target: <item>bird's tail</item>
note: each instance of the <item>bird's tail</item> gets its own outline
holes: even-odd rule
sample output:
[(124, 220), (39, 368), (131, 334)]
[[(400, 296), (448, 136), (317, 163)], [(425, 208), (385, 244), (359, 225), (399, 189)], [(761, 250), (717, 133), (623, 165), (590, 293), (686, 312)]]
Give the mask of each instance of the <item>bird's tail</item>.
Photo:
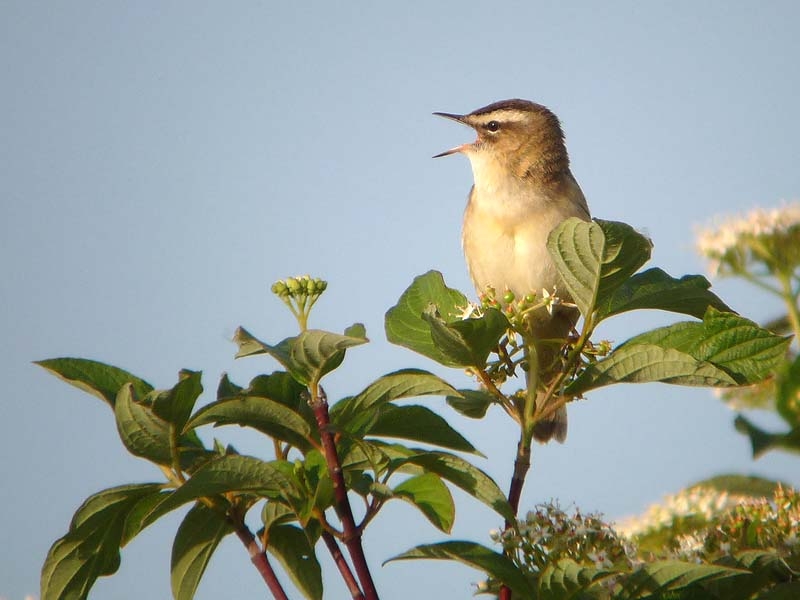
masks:
[(566, 440), (568, 426), (566, 406), (562, 406), (551, 415), (544, 419), (537, 422), (533, 428), (533, 436), (536, 441), (542, 443), (546, 443), (552, 439), (562, 443)]

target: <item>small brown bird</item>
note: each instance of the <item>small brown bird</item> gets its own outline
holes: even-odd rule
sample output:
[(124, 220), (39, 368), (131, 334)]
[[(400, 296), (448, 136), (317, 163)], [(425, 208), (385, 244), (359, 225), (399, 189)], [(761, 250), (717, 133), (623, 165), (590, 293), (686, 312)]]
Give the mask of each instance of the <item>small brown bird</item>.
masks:
[[(569, 159), (559, 119), (544, 106), (525, 100), (513, 99), (494, 103), (465, 115), (433, 113), (469, 126), (477, 132), (476, 142), (464, 144), (436, 156), (463, 153), (470, 159), (474, 181), (463, 219), (462, 244), (471, 277), (479, 295), (490, 285), (501, 295), (509, 289), (518, 299), (534, 292), (541, 299), (542, 290), (553, 291), (565, 302), (571, 302), (545, 246), (549, 233), (564, 220), (573, 217), (590, 220), (589, 210), (583, 194), (569, 168)], [(542, 309), (529, 316), (529, 332), (536, 344), (541, 383), (547, 384), (557, 373), (559, 351), (578, 318), (576, 310), (561, 306), (551, 314)], [(551, 417), (536, 424), (533, 437), (542, 443), (553, 438), (562, 443), (567, 435), (567, 410), (563, 407)]]

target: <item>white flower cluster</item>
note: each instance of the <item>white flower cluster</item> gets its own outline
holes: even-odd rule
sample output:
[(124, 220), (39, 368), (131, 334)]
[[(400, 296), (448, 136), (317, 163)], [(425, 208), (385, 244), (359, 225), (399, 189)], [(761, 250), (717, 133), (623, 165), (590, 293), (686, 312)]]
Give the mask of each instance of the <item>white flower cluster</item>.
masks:
[(752, 502), (752, 498), (747, 496), (731, 494), (710, 488), (698, 487), (682, 491), (676, 494), (667, 496), (662, 503), (651, 505), (643, 515), (626, 518), (616, 525), (617, 531), (628, 537), (632, 537), (663, 528), (671, 526), (676, 519), (685, 518), (698, 518), (708, 521), (736, 506)]
[(745, 215), (740, 215), (723, 219), (715, 219), (710, 226), (697, 231), (697, 251), (710, 260), (712, 273), (717, 273), (726, 257), (738, 250), (747, 250), (741, 247), (758, 238), (787, 234), (800, 225), (800, 202), (796, 201), (771, 209), (756, 208)]

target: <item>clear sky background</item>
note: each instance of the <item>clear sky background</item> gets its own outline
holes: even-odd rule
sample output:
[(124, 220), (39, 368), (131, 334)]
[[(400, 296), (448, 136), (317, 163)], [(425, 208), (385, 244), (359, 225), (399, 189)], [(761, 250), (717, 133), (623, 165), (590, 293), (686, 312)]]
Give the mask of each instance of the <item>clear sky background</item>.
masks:
[[(312, 318), (312, 326), (336, 330), (362, 320), (373, 343), (350, 352), (344, 367), (327, 381), (331, 399), (354, 393), (383, 373), (409, 366), (431, 369), (460, 387), (470, 384), (465, 376), (386, 343), (382, 316), (417, 274), (438, 268), (451, 286), (472, 292), (460, 248), (460, 221), (472, 174), (464, 156), (430, 160), (432, 155), (473, 138), (468, 130), (430, 115), (432, 111), (467, 112), (496, 100), (520, 96), (550, 106), (562, 118), (573, 168), (595, 216), (628, 222), (653, 237), (653, 262), (675, 276), (707, 269), (693, 249), (693, 227), (715, 216), (800, 196), (799, 39), (797, 2), (671, 2), (365, 3), (51, 2), (0, 0), (0, 354), (0, 380), (5, 388), (0, 423), (0, 596), (13, 600), (38, 591), (39, 570), (49, 545), (66, 531), (71, 515), (87, 495), (118, 484), (159, 479), (157, 469), (125, 454), (106, 405), (33, 367), (31, 360), (60, 356), (85, 356), (121, 366), (163, 388), (172, 386), (181, 367), (204, 370), (207, 403), (223, 370), (239, 383), (276, 367), (264, 358), (235, 361), (231, 334), (241, 324), (266, 341), (293, 334), (294, 322), (268, 288), (278, 278), (308, 272), (331, 283)], [(734, 414), (705, 390), (652, 385), (601, 390), (571, 408), (568, 443), (536, 447), (522, 507), (553, 498), (619, 519), (696, 480), (724, 472), (755, 473), (800, 483), (797, 459), (773, 454), (753, 463), (748, 441), (732, 430)], [(444, 539), (420, 514), (400, 503), (387, 509), (368, 530), (365, 543), (383, 599), (469, 598), (479, 573), (445, 563), (379, 563), (415, 544)], [(125, 549), (118, 575), (98, 581), (92, 598), (169, 598), (169, 546), (181, 515), (176, 514), (150, 528)], [(507, 489), (514, 451), (514, 429), (498, 410), (479, 423), (462, 419), (435, 398), (427, 401), (489, 457), (476, 461)], [(237, 539), (222, 544), (196, 598), (265, 598), (266, 590)], [(499, 518), (458, 492), (455, 537), (485, 542)], [(721, 280), (715, 288), (739, 312), (761, 321), (780, 309), (749, 288)], [(671, 322), (668, 314), (621, 316), (599, 332), (619, 342), (643, 329)], [(214, 432), (246, 452), (270, 457), (269, 444), (234, 427)], [(328, 569), (329, 598), (347, 597), (336, 575)]]

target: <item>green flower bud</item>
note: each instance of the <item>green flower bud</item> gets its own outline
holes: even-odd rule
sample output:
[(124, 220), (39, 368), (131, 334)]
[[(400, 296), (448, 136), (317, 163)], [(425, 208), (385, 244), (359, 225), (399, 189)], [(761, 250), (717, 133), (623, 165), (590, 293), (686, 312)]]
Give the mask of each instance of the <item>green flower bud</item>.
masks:
[(503, 296), (503, 300), (506, 304), (510, 304), (511, 303), (515, 300), (515, 296), (512, 290), (507, 290)]

